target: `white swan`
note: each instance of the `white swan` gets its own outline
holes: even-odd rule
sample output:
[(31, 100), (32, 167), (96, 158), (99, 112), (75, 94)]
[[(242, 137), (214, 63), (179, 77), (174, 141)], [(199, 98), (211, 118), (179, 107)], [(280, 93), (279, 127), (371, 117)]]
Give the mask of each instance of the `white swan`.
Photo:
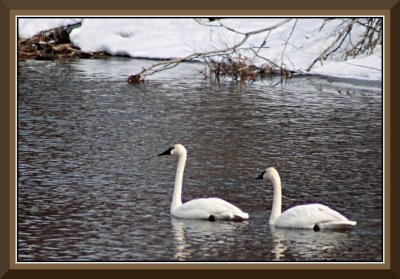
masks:
[(186, 148), (180, 144), (175, 144), (175, 145), (162, 153), (158, 156), (167, 155), (175, 155), (179, 157), (175, 180), (175, 183), (170, 211), (172, 215), (179, 218), (194, 219), (206, 219), (212, 221), (219, 219), (237, 221), (241, 221), (249, 218), (248, 214), (243, 212), (235, 206), (219, 198), (203, 198), (192, 200), (183, 204), (181, 199), (183, 175), (187, 156)]
[(256, 179), (268, 179), (272, 181), (274, 188), (274, 193), (272, 209), (269, 221), (269, 224), (277, 227), (296, 228), (302, 228), (313, 229), (317, 231), (321, 229), (345, 229), (356, 225), (356, 221), (351, 221), (336, 211), (324, 205), (315, 203), (315, 204), (298, 205), (291, 208), (282, 213), (281, 212), (282, 197), (281, 188), (281, 182), (280, 177), (276, 169), (272, 167), (268, 167), (265, 171), (260, 174)]

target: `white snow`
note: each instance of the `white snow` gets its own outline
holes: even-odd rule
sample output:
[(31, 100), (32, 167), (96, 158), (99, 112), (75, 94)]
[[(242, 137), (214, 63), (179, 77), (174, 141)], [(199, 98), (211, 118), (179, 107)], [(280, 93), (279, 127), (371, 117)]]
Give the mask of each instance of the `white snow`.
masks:
[(81, 21), (81, 19), (77, 18), (18, 18), (18, 34), (19, 38), (29, 38), (39, 33), (39, 32), (62, 26), (66, 26)]
[[(159, 59), (184, 57), (194, 52), (211, 51), (221, 49), (235, 45), (243, 39), (243, 35), (218, 26), (218, 22), (208, 22), (206, 18), (195, 20), (191, 18), (83, 18), (81, 27), (74, 29), (70, 35), (72, 43), (86, 52), (105, 51), (113, 55), (124, 55), (141, 58), (155, 58)], [(266, 64), (265, 60), (255, 57), (254, 52), (245, 49), (252, 47), (259, 47), (266, 38), (266, 45), (257, 53), (279, 65), (282, 65), (290, 69), (305, 72), (310, 65), (320, 54), (326, 48), (335, 40), (338, 31), (336, 27), (343, 19), (333, 19), (320, 31), (320, 27), (323, 22), (323, 18), (294, 18), (287, 23), (274, 30), (251, 36), (241, 47), (240, 55), (258, 65)], [(372, 80), (382, 80), (382, 52), (380, 46), (372, 54), (351, 59), (344, 61), (340, 52), (325, 61), (317, 62), (311, 70), (307, 73), (350, 78)], [(19, 20), (19, 37), (24, 38), (30, 37), (38, 32), (59, 26), (75, 23), (78, 19), (74, 18), (24, 18)], [(272, 26), (284, 20), (284, 18), (228, 18), (220, 21), (226, 26), (240, 32), (247, 32)], [(352, 32), (351, 40), (355, 41), (362, 32), (362, 25)], [(343, 43), (344, 48), (351, 41), (347, 40)], [(200, 22), (208, 25), (198, 24)]]

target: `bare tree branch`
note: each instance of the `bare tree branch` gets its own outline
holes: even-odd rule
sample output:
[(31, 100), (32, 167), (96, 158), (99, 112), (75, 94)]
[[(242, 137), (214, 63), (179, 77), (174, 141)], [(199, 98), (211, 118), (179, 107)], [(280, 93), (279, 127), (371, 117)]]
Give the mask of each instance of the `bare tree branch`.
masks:
[[(305, 71), (310, 71), (317, 61), (321, 61), (327, 59), (331, 55), (338, 52), (344, 44), (347, 37), (349, 40), (349, 42), (342, 54), (342, 56), (346, 61), (348, 57), (355, 57), (360, 54), (364, 54), (368, 55), (371, 54), (378, 44), (382, 44), (382, 18), (364, 18), (365, 22), (363, 22), (358, 18), (352, 18), (348, 19), (344, 19), (342, 24), (337, 27), (338, 34), (336, 38), (310, 65)], [(360, 38), (354, 45), (352, 41), (351, 33), (355, 24), (359, 24), (365, 28), (364, 34)], [(321, 30), (325, 25), (325, 23), (332, 19), (326, 19), (321, 27)]]
[(186, 56), (186, 57), (164, 61), (154, 64), (147, 68), (145, 68), (137, 74), (133, 75), (128, 78), (128, 82), (136, 83), (142, 81), (146, 75), (151, 75), (164, 69), (166, 65), (178, 64), (182, 62), (189, 61), (199, 57), (211, 56), (217, 54), (226, 53), (232, 51), (234, 51), (246, 42), (250, 36), (261, 33), (273, 30), (277, 28), (290, 21), (290, 18), (281, 21), (273, 26), (268, 27), (245, 33), (241, 41), (230, 47), (223, 49), (205, 52), (196, 52)]
[[(344, 40), (351, 30), (352, 26), (352, 25), (356, 20), (354, 19), (344, 28), (340, 32), (334, 41), (314, 60), (306, 70), (306, 71), (310, 71), (311, 69), (315, 64), (315, 63), (319, 61), (324, 60), (332, 53), (336, 51), (342, 44)], [(341, 40), (340, 42), (335, 49), (333, 49), (339, 40)]]
[[(254, 80), (256, 74), (265, 75), (277, 75), (277, 74), (289, 76), (299, 71), (292, 66), (292, 71), (284, 64), (284, 59), (290, 59), (286, 54), (286, 50), (297, 26), (298, 19), (296, 19), (287, 38), (282, 38), (283, 42), (283, 48), (280, 57), (281, 61), (280, 64), (260, 55), (261, 50), (264, 49), (270, 34), (275, 29), (289, 22), (291, 18), (282, 20), (274, 25), (256, 30), (247, 32), (238, 31), (224, 24), (220, 21), (214, 21), (210, 23), (205, 22), (200, 19), (193, 19), (198, 23), (205, 26), (222, 28), (239, 35), (239, 41), (233, 45), (229, 46), (225, 45), (222, 48), (210, 51), (198, 52), (194, 52), (184, 57), (162, 61), (143, 69), (138, 73), (129, 77), (128, 82), (136, 83), (143, 81), (146, 76), (175, 67), (182, 62), (200, 59), (204, 61), (209, 70), (211, 76), (213, 75), (218, 81), (221, 76), (230, 76), (234, 81), (250, 80)], [(334, 55), (339, 58), (340, 56), (343, 63), (349, 57), (355, 57), (360, 54), (369, 55), (376, 49), (377, 45), (382, 44), (383, 36), (383, 22), (382, 18), (378, 17), (374, 18), (326, 18), (321, 25), (315, 31), (322, 31), (329, 24), (335, 28), (330, 35), (330, 44), (324, 49), (319, 54), (306, 69), (308, 73), (319, 60), (321, 62)], [(268, 32), (259, 46), (252, 45), (243, 47), (246, 41), (253, 35), (262, 33)], [(268, 62), (261, 66), (255, 66), (254, 60), (261, 59)], [(203, 73), (207, 78), (207, 69)], [(353, 31), (357, 25), (357, 32)], [(216, 55), (219, 59), (213, 59)], [(249, 56), (244, 55), (249, 52)], [(362, 34), (358, 33), (361, 29)]]
[(283, 58), (286, 48), (288, 44), (288, 42), (292, 35), (297, 24), (298, 20), (299, 19), (296, 19), (289, 35), (284, 45), (284, 48), (282, 52), (281, 59), (281, 67), (280, 67), (282, 70), (283, 66)]

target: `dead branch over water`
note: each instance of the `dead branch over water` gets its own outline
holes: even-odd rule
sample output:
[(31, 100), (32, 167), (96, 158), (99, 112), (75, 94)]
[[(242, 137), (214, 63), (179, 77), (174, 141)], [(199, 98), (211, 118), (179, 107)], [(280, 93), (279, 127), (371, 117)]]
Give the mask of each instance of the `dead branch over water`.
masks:
[[(173, 68), (180, 63), (197, 59), (203, 60), (209, 69), (203, 72), (205, 77), (213, 76), (216, 81), (219, 81), (221, 77), (228, 76), (235, 81), (240, 81), (255, 80), (257, 76), (270, 75), (280, 75), (286, 77), (290, 77), (299, 72), (299, 71), (284, 64), (285, 51), (289, 41), (297, 25), (298, 19), (295, 20), (289, 35), (283, 44), (284, 48), (281, 54), (281, 60), (280, 64), (260, 55), (260, 50), (266, 45), (269, 36), (273, 30), (293, 20), (289, 18), (281, 21), (272, 26), (248, 32), (241, 32), (225, 25), (219, 20), (213, 20), (211, 25), (195, 19), (199, 24), (207, 26), (224, 28), (244, 37), (239, 42), (232, 46), (212, 51), (204, 52), (195, 52), (185, 57), (181, 58), (163, 61), (142, 69), (139, 73), (129, 76), (128, 81), (133, 84), (143, 82), (146, 76), (152, 75), (158, 72)], [(322, 62), (335, 55), (340, 54), (343, 61), (361, 55), (370, 55), (378, 45), (382, 45), (383, 31), (383, 25), (382, 18), (344, 18), (341, 23), (337, 24), (332, 35), (333, 40), (329, 46), (322, 50), (318, 56), (312, 61), (305, 71), (310, 72), (317, 62)], [(265, 38), (259, 47), (240, 48), (252, 35), (267, 32)], [(353, 43), (352, 31), (356, 25), (364, 27), (364, 34)], [(323, 30), (329, 23), (338, 18), (326, 18), (320, 27), (319, 31)], [(256, 58), (266, 61), (264, 65), (260, 67), (255, 66), (253, 62)], [(249, 51), (253, 53), (253, 57), (247, 57), (241, 54), (241, 51)], [(219, 59), (215, 59), (214, 56), (219, 56)]]
[(154, 64), (147, 68), (143, 68), (142, 71), (137, 74), (132, 75), (128, 78), (128, 82), (133, 83), (137, 83), (143, 81), (145, 76), (151, 75), (158, 72), (177, 66), (179, 63), (194, 60), (192, 59), (201, 58), (206, 59), (215, 55), (228, 53), (232, 51), (235, 51), (241, 46), (253, 35), (273, 30), (277, 28), (290, 21), (292, 19), (286, 19), (272, 26), (249, 32), (245, 33), (241, 33), (243, 36), (242, 40), (233, 46), (218, 50), (211, 51), (205, 52), (196, 52), (182, 58), (164, 61)]

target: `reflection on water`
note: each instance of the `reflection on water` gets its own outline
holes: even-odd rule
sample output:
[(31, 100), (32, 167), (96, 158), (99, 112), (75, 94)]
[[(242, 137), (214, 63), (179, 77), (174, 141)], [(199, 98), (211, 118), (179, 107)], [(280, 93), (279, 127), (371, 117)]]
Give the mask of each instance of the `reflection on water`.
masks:
[[(313, 259), (313, 261), (346, 261), (339, 255), (342, 253), (350, 253), (352, 249), (351, 231), (331, 231), (315, 232), (311, 230), (297, 229), (291, 229), (277, 228), (271, 225), (270, 229), (275, 245), (271, 252), (275, 255), (274, 260), (279, 261), (284, 261), (293, 258)], [(341, 250), (340, 253), (336, 252), (337, 248)], [(349, 251), (343, 251), (343, 249), (347, 249)], [(350, 261), (353, 259), (348, 259), (346, 260)]]
[(278, 229), (274, 227), (276, 226), (271, 226), (270, 228), (273, 239), (275, 245), (273, 247), (272, 252), (274, 255), (274, 260), (280, 261), (279, 260), (285, 259), (285, 252), (288, 248), (288, 246), (284, 243), (287, 243), (287, 239), (285, 235), (281, 229)]
[[(285, 87), (270, 87), (271, 81), (265, 80), (238, 86), (228, 81), (216, 85), (205, 80), (198, 74), (202, 67), (195, 64), (182, 65), (141, 86), (131, 86), (125, 82), (126, 76), (141, 66), (142, 61), (115, 58), (104, 60), (82, 60), (58, 62), (30, 61), (18, 65), (18, 261), (323, 261), (382, 261), (382, 93), (378, 84), (350, 83), (338, 80), (309, 78), (290, 79)], [(359, 224), (350, 232), (321, 232), (275, 229), (268, 226), (273, 190), (271, 184), (253, 180), (268, 165), (274, 165), (281, 174), (283, 190), (283, 209), (309, 202), (320, 202), (337, 210)], [(188, 149), (188, 159), (184, 177), (183, 200), (214, 196), (228, 200), (250, 214), (250, 220), (240, 223), (181, 220), (169, 216), (177, 158), (160, 160), (157, 155), (173, 144), (180, 142)]]
[(226, 221), (210, 222), (206, 222), (202, 220), (190, 220), (171, 217), (172, 231), (174, 236), (176, 247), (175, 259), (182, 261), (186, 261), (194, 259), (212, 261), (217, 261), (222, 259), (219, 255), (222, 249), (224, 254), (228, 254), (234, 245), (238, 235), (244, 232), (244, 229), (248, 226), (248, 222), (238, 223)]

